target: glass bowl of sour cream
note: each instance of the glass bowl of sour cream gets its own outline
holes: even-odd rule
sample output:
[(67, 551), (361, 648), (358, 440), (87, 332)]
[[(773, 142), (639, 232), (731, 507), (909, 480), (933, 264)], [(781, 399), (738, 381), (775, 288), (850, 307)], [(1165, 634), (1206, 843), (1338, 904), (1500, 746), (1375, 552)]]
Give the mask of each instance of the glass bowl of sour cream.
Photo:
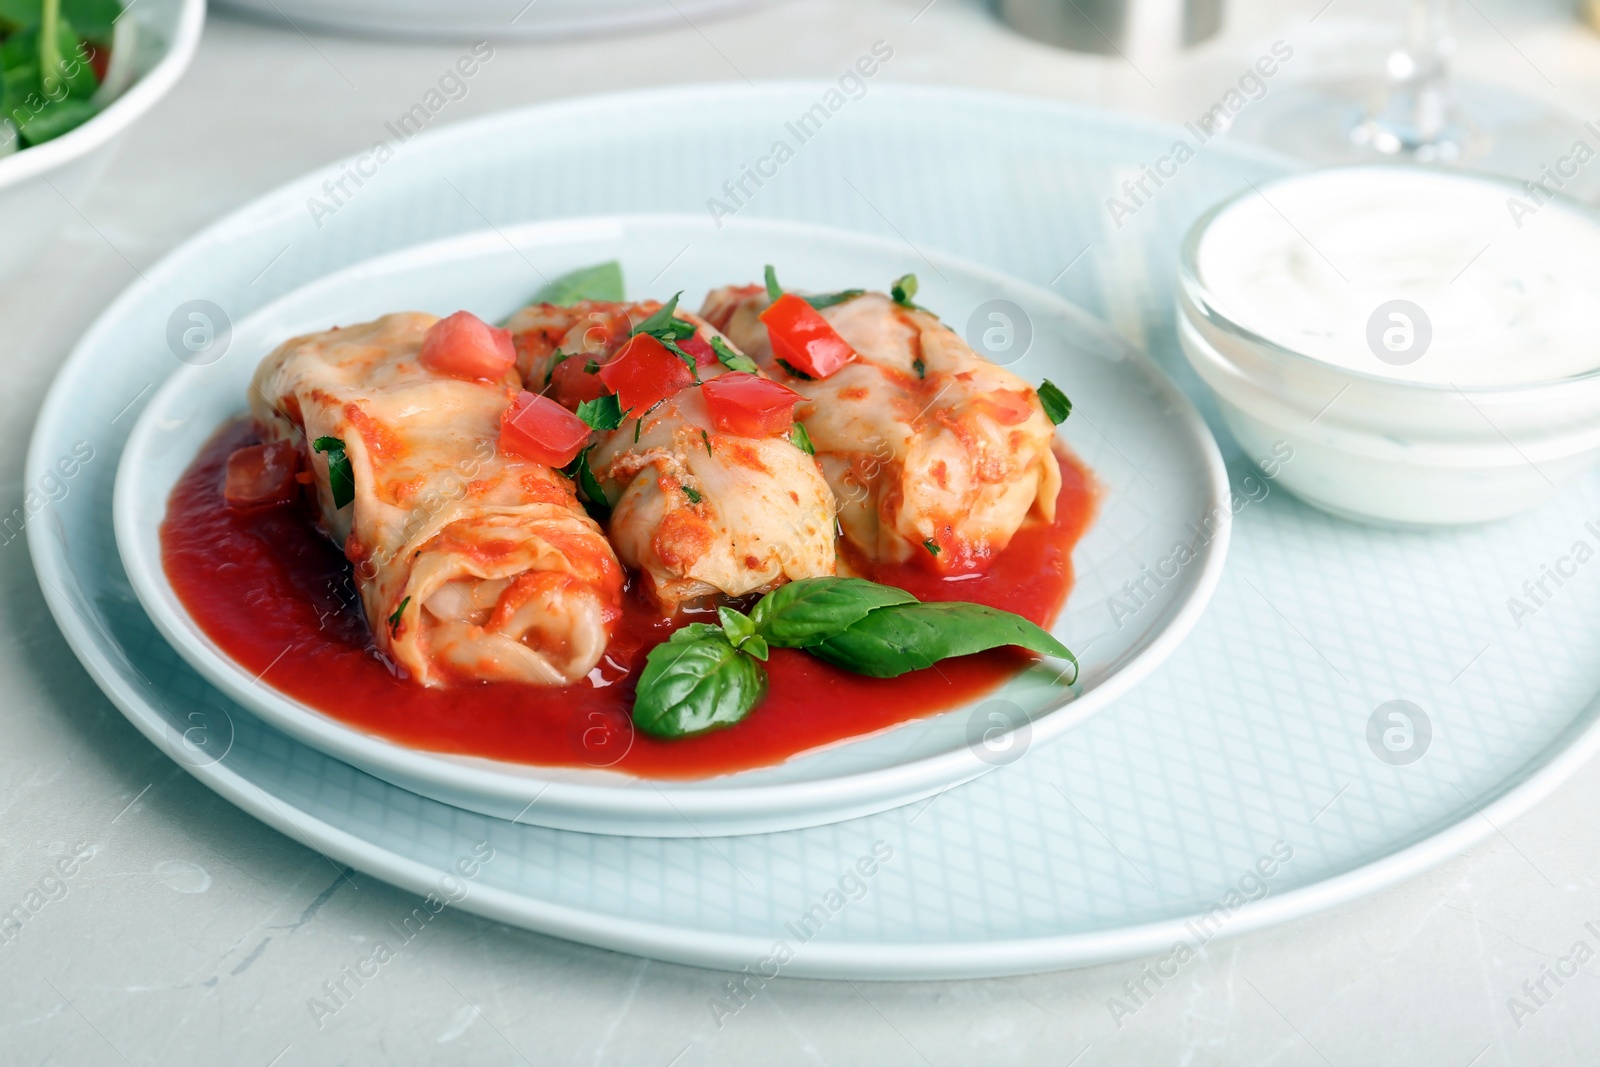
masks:
[(1281, 456), (1286, 442), (1295, 458), (1280, 465), (1279, 483), (1324, 510), (1349, 518), (1392, 525), (1462, 524), (1497, 519), (1536, 505), (1600, 460), (1600, 213), (1561, 195), (1548, 168), (1524, 185), (1455, 171), (1409, 166), (1366, 166), (1313, 171), (1254, 187), (1208, 211), (1189, 231), (1179, 257), (1178, 329), (1185, 356), (1215, 395), (1225, 421), (1247, 453)]

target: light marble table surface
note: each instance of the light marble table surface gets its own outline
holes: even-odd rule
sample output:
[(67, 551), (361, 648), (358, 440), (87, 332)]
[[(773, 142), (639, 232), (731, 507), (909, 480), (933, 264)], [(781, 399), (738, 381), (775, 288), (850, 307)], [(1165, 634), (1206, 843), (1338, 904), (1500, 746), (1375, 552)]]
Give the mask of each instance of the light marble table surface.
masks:
[[(0, 943), (0, 1064), (582, 1063), (587, 1064), (1310, 1064), (1586, 1064), (1600, 1062), (1600, 970), (1592, 960), (1560, 985), (1547, 978), (1537, 1011), (1514, 1016), (1507, 1004), (1559, 962), (1600, 912), (1600, 767), (1588, 766), (1534, 811), (1428, 875), (1337, 910), (1269, 931), (1217, 942), (1134, 1017), (1117, 1024), (1106, 1005), (1138, 971), (1137, 962), (1006, 980), (874, 984), (783, 979), (720, 1030), (706, 1007), (726, 976), (578, 946), (451, 911), (320, 1029), (307, 1000), (415, 901), (360, 873), (348, 875), (216, 797), (143, 739), (99, 692), (76, 662), (46, 610), (22, 539), (0, 549), (0, 908), (23, 899), (61, 852), (84, 842), (94, 855), (11, 943)], [(58, 365), (91, 318), (147, 265), (206, 223), (303, 171), (359, 150), (460, 49), (307, 35), (214, 12), (192, 70), (132, 134), (80, 217), (24, 276), (0, 287), (0, 337), (9, 385), (0, 394), (0, 512), (21, 505), (23, 455), (36, 408)], [(1225, 33), (1182, 59), (1150, 65), (1057, 52), (1009, 33), (975, 0), (802, 0), (652, 34), (542, 46), (502, 44), (515, 59), (485, 68), (449, 120), (596, 91), (735, 77), (727, 58), (760, 77), (829, 76), (854, 58), (858, 42), (893, 30), (899, 51), (893, 79), (981, 86), (1089, 103), (1177, 121), (1232, 82), (1266, 41), (1288, 38), (1316, 70), (1380, 56), (1402, 4), (1351, 0), (1233, 1)], [(1470, 0), (1460, 5), (1460, 65), (1469, 75), (1561, 103), (1585, 118), (1600, 117), (1600, 40), (1554, 0)]]

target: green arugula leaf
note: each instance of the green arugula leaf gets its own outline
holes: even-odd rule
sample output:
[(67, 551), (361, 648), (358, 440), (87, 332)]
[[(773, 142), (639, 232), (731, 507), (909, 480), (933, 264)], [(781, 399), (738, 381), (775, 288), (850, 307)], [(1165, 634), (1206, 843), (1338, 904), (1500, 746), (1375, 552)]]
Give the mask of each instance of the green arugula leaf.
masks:
[(322, 436), (313, 441), (313, 450), (327, 455), (329, 485), (335, 509), (342, 509), (353, 501), (355, 493), (355, 485), (352, 466), (347, 456), (345, 444), (341, 439), (330, 436)]
[(1070, 651), (1048, 632), (1022, 617), (983, 605), (957, 602), (893, 604), (873, 610), (845, 629), (805, 648), (809, 653), (852, 672), (874, 677), (894, 677), (929, 666), (948, 657), (967, 655), (1003, 646), (1016, 646), (1071, 661), (1076, 682), (1077, 661)]
[(600, 431), (614, 430), (620, 426), (626, 415), (620, 408), (620, 402), (615, 394), (608, 394), (594, 400), (581, 402), (576, 413), (581, 420), (593, 430)]
[(643, 732), (659, 738), (677, 738), (735, 724), (765, 697), (768, 682), (765, 670), (753, 658), (734, 646), (722, 628), (706, 623), (692, 623), (677, 630), (670, 639), (652, 648), (638, 682), (633, 714), (634, 724)]
[(778, 647), (807, 647), (845, 630), (878, 609), (893, 605), (916, 603), (916, 598), (901, 589), (855, 578), (819, 577), (791, 582), (766, 595), (752, 610), (750, 616), (757, 631), (772, 645)]
[(803, 424), (796, 422), (790, 436), (790, 440), (795, 446), (808, 455), (814, 456), (816, 454), (814, 445), (806, 429)]
[(807, 296), (802, 298), (814, 309), (821, 310), (842, 303), (864, 294), (865, 290), (861, 289), (848, 289), (832, 293)]
[(407, 595), (399, 604), (395, 610), (388, 618), (388, 624), (392, 636), (399, 626), (404, 612), (411, 598)]
[(729, 370), (750, 373), (758, 373), (759, 368), (750, 358), (736, 351), (719, 336), (711, 335), (710, 344), (720, 363)]
[(764, 267), (764, 278), (767, 294), (771, 302), (776, 302), (783, 294), (783, 290), (777, 281), (775, 268), (769, 264)]
[(1037, 393), (1047, 415), (1054, 424), (1059, 425), (1067, 419), (1072, 410), (1072, 403), (1062, 390), (1046, 378), (1037, 389)]
[(535, 294), (530, 303), (569, 306), (586, 300), (619, 302), (625, 299), (623, 273), (619, 262), (614, 260), (573, 271), (551, 281)]

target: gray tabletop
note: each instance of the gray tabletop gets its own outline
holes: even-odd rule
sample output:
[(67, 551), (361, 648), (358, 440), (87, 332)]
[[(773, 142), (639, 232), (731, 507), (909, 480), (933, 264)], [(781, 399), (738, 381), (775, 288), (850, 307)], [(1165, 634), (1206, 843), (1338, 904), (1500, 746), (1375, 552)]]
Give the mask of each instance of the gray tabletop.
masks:
[[(1005, 980), (878, 984), (780, 979), (720, 1028), (707, 1002), (723, 995), (726, 976), (582, 947), (446, 910), (372, 979), (357, 984), (345, 974), (417, 901), (290, 841), (215, 796), (136, 733), (79, 667), (47, 612), (21, 538), (0, 548), (0, 910), (25, 901), (34, 914), (19, 934), (0, 937), (0, 1064), (294, 1064), (397, 1062), (704, 1064), (792, 1063), (1315, 1064), (1569, 1064), (1600, 1062), (1600, 818), (1600, 769), (1588, 766), (1529, 815), (1432, 873), (1374, 897), (1276, 930), (1212, 943), (1177, 979), (1156, 985), (1137, 962)], [(21, 504), (23, 455), (35, 410), (59, 363), (91, 318), (147, 265), (204, 224), (300, 172), (358, 150), (457, 50), (309, 35), (214, 14), (189, 75), (131, 134), (79, 218), (27, 273), (0, 288), (0, 341), (9, 381), (0, 398), (0, 511)], [(738, 76), (730, 64), (764, 77), (827, 75), (854, 57), (855, 43), (890, 27), (905, 44), (895, 77), (995, 87), (1179, 119), (1192, 99), (1213, 97), (1266, 40), (1290, 36), (1323, 69), (1385, 40), (1397, 6), (1353, 0), (1235, 3), (1223, 36), (1190, 56), (1154, 67), (1056, 52), (1008, 33), (977, 0), (807, 0), (635, 37), (506, 48), (514, 59), (487, 67), (452, 111), (453, 121), (515, 105), (613, 89)], [(1561, 2), (1470, 1), (1461, 8), (1461, 63), (1469, 73), (1600, 117), (1600, 42)], [(337, 1013), (314, 1010), (328, 983), (344, 984)], [(1142, 988), (1139, 1010), (1130, 1017), (1107, 1003)]]

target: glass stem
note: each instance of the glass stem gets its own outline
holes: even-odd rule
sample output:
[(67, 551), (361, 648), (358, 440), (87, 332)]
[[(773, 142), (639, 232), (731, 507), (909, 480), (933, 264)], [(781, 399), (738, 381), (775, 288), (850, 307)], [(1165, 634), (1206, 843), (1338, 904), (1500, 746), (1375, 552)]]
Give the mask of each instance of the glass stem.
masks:
[(1450, 62), (1455, 44), (1451, 31), (1453, 0), (1411, 0), (1405, 42), (1389, 54), (1386, 67), (1388, 89), (1384, 101), (1369, 118), (1370, 133), (1375, 146), (1387, 153), (1436, 158), (1452, 156), (1457, 127), (1454, 97), (1450, 75)]

